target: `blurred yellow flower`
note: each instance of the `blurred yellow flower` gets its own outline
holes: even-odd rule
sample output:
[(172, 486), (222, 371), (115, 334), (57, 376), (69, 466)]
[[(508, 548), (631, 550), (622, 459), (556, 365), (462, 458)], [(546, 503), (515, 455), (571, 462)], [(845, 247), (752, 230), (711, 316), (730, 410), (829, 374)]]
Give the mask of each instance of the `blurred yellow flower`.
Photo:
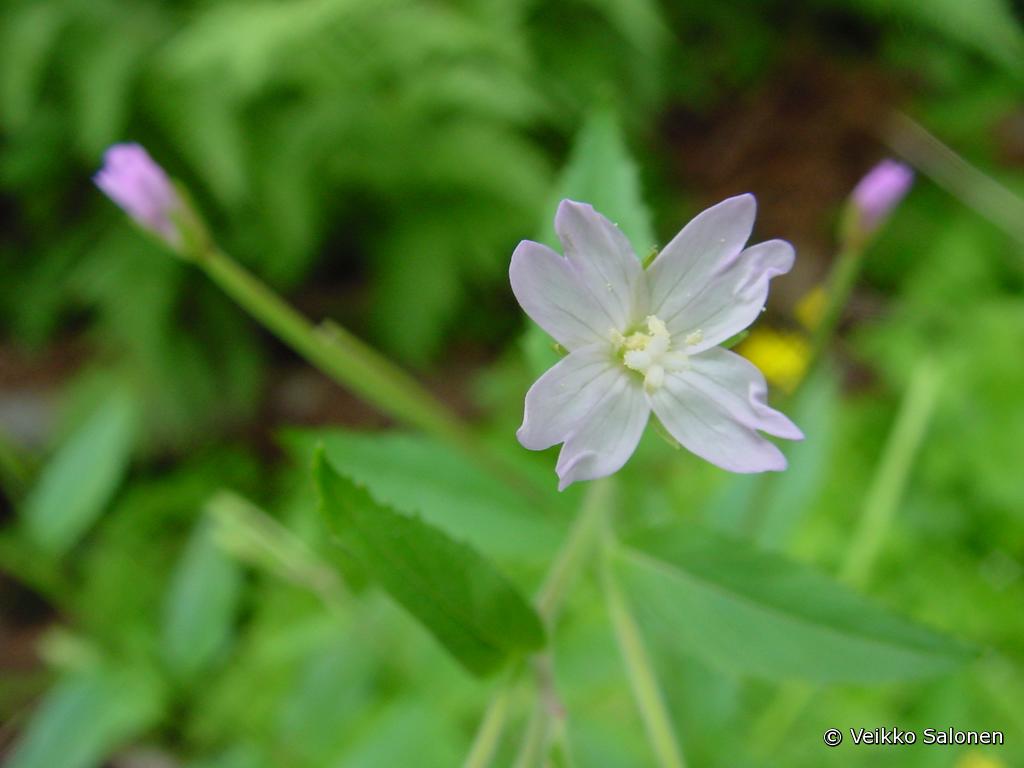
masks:
[(806, 293), (796, 304), (794, 313), (798, 321), (808, 330), (813, 330), (820, 322), (826, 306), (827, 292), (823, 285), (819, 284)]
[(956, 762), (956, 768), (1007, 768), (1006, 763), (999, 759), (977, 751), (973, 751), (967, 753)]
[(809, 362), (810, 347), (807, 339), (802, 333), (777, 330), (763, 325), (754, 329), (741, 343), (736, 351), (759, 368), (771, 384), (787, 392), (792, 392), (803, 377)]

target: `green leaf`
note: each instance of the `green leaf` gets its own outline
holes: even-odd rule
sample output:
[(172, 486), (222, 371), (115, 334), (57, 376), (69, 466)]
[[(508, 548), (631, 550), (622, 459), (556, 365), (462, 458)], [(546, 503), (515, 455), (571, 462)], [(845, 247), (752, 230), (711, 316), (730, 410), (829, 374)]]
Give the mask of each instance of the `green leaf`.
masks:
[(87, 768), (100, 765), (121, 746), (154, 724), (161, 713), (161, 690), (156, 680), (147, 674), (99, 666), (74, 673), (67, 677), (48, 693), (30, 721), (7, 764), (7, 768)]
[[(307, 466), (315, 445), (321, 444), (333, 466), (345, 468), (346, 475), (368, 487), (376, 499), (403, 512), (421, 514), (427, 523), (464, 538), (470, 545), (496, 557), (513, 558), (518, 561), (542, 562), (556, 550), (562, 530), (550, 517), (538, 513), (534, 499), (496, 484), (491, 477), (448, 446), (426, 436), (400, 433), (360, 433), (331, 428), (326, 430), (289, 431), (284, 438), (296, 451), (307, 450), (298, 460)], [(524, 472), (537, 468), (523, 463)]]
[(555, 207), (560, 199), (568, 198), (591, 204), (598, 211), (617, 224), (630, 240), (637, 255), (641, 258), (656, 244), (648, 210), (644, 204), (636, 166), (629, 153), (616, 116), (608, 110), (597, 110), (589, 117), (577, 137), (567, 165), (557, 186), (558, 193), (547, 211), (541, 231), (543, 241), (553, 245), (557, 244), (552, 224)]
[(31, 539), (48, 554), (60, 555), (72, 547), (96, 520), (115, 493), (128, 467), (135, 433), (135, 403), (127, 393), (119, 390), (102, 403), (66, 441), (43, 471), (37, 484), (26, 501), (24, 512), (24, 521)]
[(511, 654), (536, 650), (544, 644), (544, 632), (539, 617), (513, 585), (474, 549), (455, 541), (418, 518), (401, 514), (375, 500), (364, 488), (333, 469), (322, 452), (318, 451), (313, 469), (321, 497), (322, 510), (341, 547), (413, 615), (472, 673), (482, 675), (496, 670)]
[(757, 551), (741, 540), (727, 538), (692, 525), (649, 531), (617, 554), (616, 567), (645, 626), (662, 631), (675, 645), (725, 669), (771, 678), (802, 678), (818, 681), (852, 681), (864, 683), (910, 679), (947, 672), (972, 655), (965, 646), (896, 616), (815, 571), (773, 554)]
[(204, 516), (197, 523), (173, 574), (165, 608), (162, 641), (163, 657), (178, 678), (191, 679), (204, 670), (228, 641), (237, 609), (241, 585), (241, 573), (238, 564), (217, 544), (213, 519)]
[(877, 14), (898, 23), (904, 19), (930, 28), (952, 41), (973, 49), (1019, 78), (1024, 72), (1024, 33), (1010, 3), (1005, 0), (973, 0), (969, 3), (958, 0), (933, 0), (927, 4), (914, 0), (863, 0), (865, 7)]
[(0, 36), (0, 111), (8, 128), (23, 128), (37, 107), (45, 79), (47, 64), (67, 19), (53, 3), (31, 3), (17, 9), (9, 8)]

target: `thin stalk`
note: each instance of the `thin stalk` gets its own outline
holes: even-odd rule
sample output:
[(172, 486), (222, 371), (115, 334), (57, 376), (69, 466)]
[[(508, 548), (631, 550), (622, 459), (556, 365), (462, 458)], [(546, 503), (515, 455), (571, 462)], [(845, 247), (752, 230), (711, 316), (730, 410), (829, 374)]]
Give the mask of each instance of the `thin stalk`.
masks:
[(512, 670), (491, 699), (486, 709), (469, 752), (463, 764), (463, 768), (485, 768), (490, 765), (502, 739), (515, 686), (523, 667), (523, 663), (518, 663)]
[(612, 575), (606, 552), (602, 568), (603, 590), (618, 646), (624, 662), (637, 707), (641, 715), (650, 745), (661, 768), (685, 768), (685, 763), (654, 670), (640, 631), (627, 600)]
[(537, 765), (543, 765), (543, 752), (547, 745), (551, 730), (551, 721), (543, 703), (539, 700), (534, 706), (513, 768), (530, 768)]
[(624, 662), (636, 705), (643, 721), (649, 742), (660, 767), (665, 768), (685, 768), (685, 760), (677, 739), (654, 669), (640, 630), (626, 597), (619, 586), (612, 571), (611, 560), (615, 544), (611, 515), (606, 512), (602, 517), (602, 544), (600, 554), (601, 585), (617, 643)]
[[(848, 237), (848, 241), (838, 253), (826, 281), (826, 304), (821, 317), (812, 332), (807, 364), (800, 379), (792, 391), (782, 398), (781, 408), (785, 410), (798, 401), (806, 383), (811, 379), (823, 360), (827, 348), (834, 336), (853, 289), (860, 275), (863, 262), (864, 239)], [(777, 487), (769, 473), (765, 473), (758, 481), (759, 490), (746, 510), (741, 523), (744, 530), (753, 538), (757, 538), (771, 497)]]
[(262, 282), (219, 249), (210, 247), (199, 251), (192, 260), (226, 293), (281, 340), (338, 383), (399, 422), (422, 430), (453, 445), (478, 465), (512, 485), (533, 491), (533, 483), (482, 442), (445, 406), (419, 384), (414, 378), (339, 325), (329, 322), (315, 326)]
[(840, 578), (858, 587), (865, 584), (890, 529), (896, 510), (903, 495), (910, 472), (934, 410), (940, 389), (942, 374), (934, 362), (927, 360), (919, 363), (912, 376), (867, 495), (862, 513), (840, 571)]
[(838, 254), (830, 272), (827, 282), (827, 294), (826, 305), (822, 315), (812, 334), (808, 363), (806, 370), (792, 397), (799, 391), (801, 386), (809, 377), (821, 360), (828, 345), (832, 340), (850, 296), (860, 274), (863, 261), (863, 248), (849, 243)]
[(464, 429), (447, 409), (407, 374), (337, 325), (317, 327), (283, 300), (267, 286), (221, 251), (212, 248), (196, 259), (196, 264), (233, 299), (289, 346), (345, 387), (351, 389), (383, 412), (401, 421), (446, 439), (462, 443), (467, 439)]
[(970, 163), (906, 114), (897, 112), (881, 129), (881, 137), (891, 148), (980, 215), (995, 224), (1020, 243), (1024, 243), (1024, 200), (1011, 189)]
[[(562, 606), (581, 567), (585, 563), (595, 541), (611, 497), (613, 481), (609, 477), (591, 482), (583, 500), (580, 511), (549, 569), (535, 598), (535, 605), (550, 634), (553, 630)], [(526, 667), (521, 661), (513, 669), (494, 694), (479, 725), (469, 754), (463, 764), (464, 768), (484, 768), (490, 765), (501, 739), (507, 720), (509, 702), (514, 688)], [(526, 739), (533, 738), (528, 731)]]
[(551, 630), (566, 596), (572, 585), (600, 530), (600, 523), (612, 498), (612, 481), (608, 478), (591, 482), (582, 503), (580, 511), (567, 537), (550, 567), (535, 600), (538, 611)]

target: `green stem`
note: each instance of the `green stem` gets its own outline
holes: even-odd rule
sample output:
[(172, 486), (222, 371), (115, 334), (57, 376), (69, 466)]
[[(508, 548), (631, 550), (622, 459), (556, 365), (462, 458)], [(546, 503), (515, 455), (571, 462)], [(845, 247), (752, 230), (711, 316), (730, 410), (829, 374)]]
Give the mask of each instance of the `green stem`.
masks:
[(196, 263), (232, 298), (283, 341), (342, 385), (352, 390), (382, 411), (398, 420), (460, 444), (468, 439), (464, 429), (453, 416), (412, 378), (343, 329), (336, 325), (315, 326), (258, 279), (221, 251), (212, 248), (196, 259)]
[(463, 768), (485, 768), (490, 765), (497, 750), (504, 732), (511, 700), (517, 680), (522, 671), (523, 665), (520, 661), (509, 673), (505, 681), (501, 684), (489, 703), (479, 726), (471, 748), (463, 764)]
[(591, 482), (584, 497), (580, 511), (567, 537), (550, 567), (535, 600), (539, 614), (552, 629), (563, 602), (572, 585), (600, 530), (600, 524), (612, 496), (612, 482), (609, 477)]
[(529, 768), (536, 765), (543, 765), (543, 752), (547, 744), (550, 734), (550, 720), (549, 715), (543, 703), (538, 700), (535, 705), (530, 717), (518, 754), (514, 764), (514, 768)]
[[(612, 479), (605, 478), (591, 482), (584, 497), (580, 511), (549, 569), (535, 599), (538, 612), (547, 626), (550, 634), (553, 630), (563, 603), (592, 547), (611, 498)], [(501, 739), (507, 719), (509, 701), (513, 690), (526, 666), (521, 662), (514, 667), (493, 696), (478, 727), (470, 752), (464, 764), (464, 768), (483, 768), (490, 765)], [(528, 731), (527, 739), (532, 737)]]
[(915, 457), (922, 442), (937, 401), (942, 377), (940, 370), (931, 360), (920, 362), (914, 371), (867, 494), (862, 514), (840, 571), (840, 578), (856, 586), (864, 585), (890, 528), (894, 514), (902, 497)]
[(805, 382), (819, 363), (827, 346), (831, 341), (860, 273), (863, 262), (863, 248), (856, 245), (848, 244), (840, 251), (830, 272), (828, 280), (826, 305), (821, 317), (812, 334), (808, 365), (801, 382)]
[(615, 579), (609, 561), (614, 543), (611, 539), (611, 526), (605, 522), (605, 545), (602, 549), (602, 584), (608, 610), (618, 646), (624, 662), (636, 704), (644, 724), (648, 740), (661, 768), (685, 768), (685, 761), (674, 731), (668, 711), (640, 630), (626, 598)]
[[(1024, 200), (1012, 189), (970, 163), (906, 114), (897, 111), (879, 132), (880, 138), (905, 159), (980, 215), (1002, 229), (1020, 243), (1024, 243)], [(1018, 249), (1015, 255), (1021, 255)]]
[(212, 247), (198, 252), (193, 261), (226, 293), (281, 340), (334, 380), (397, 421), (422, 430), (453, 445), (488, 472), (515, 486), (532, 490), (534, 484), (473, 435), (460, 420), (411, 376), (343, 328), (329, 321), (316, 327), (263, 283), (224, 253)]

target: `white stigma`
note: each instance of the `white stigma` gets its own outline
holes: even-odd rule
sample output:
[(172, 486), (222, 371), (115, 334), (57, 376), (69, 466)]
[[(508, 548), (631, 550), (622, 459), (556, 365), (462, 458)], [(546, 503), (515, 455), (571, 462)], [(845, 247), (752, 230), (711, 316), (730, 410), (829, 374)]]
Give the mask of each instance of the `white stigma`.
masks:
[[(664, 322), (653, 315), (646, 318), (647, 332), (635, 332), (627, 336), (617, 333), (613, 333), (613, 342), (623, 351), (622, 360), (625, 367), (644, 375), (644, 388), (649, 392), (654, 392), (664, 384), (666, 372), (676, 371), (686, 367), (688, 360), (687, 354), (681, 350), (672, 350), (671, 336)], [(689, 334), (685, 343), (690, 344), (695, 334)]]

